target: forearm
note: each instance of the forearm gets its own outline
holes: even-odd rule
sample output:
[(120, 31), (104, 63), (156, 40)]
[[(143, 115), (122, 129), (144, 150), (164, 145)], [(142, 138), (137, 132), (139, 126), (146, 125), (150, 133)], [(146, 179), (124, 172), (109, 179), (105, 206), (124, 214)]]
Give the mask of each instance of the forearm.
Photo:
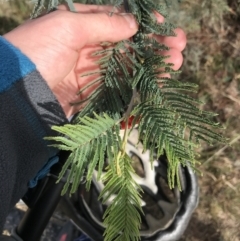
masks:
[(56, 151), (48, 147), (48, 143), (42, 138), (56, 134), (51, 131), (51, 125), (59, 125), (68, 121), (59, 104), (46, 83), (37, 70), (33, 63), (17, 49), (10, 44), (4, 39), (0, 37), (0, 180), (1, 184), (0, 193), (0, 230), (9, 209), (23, 196), (27, 189), (28, 181), (34, 177), (39, 170)]

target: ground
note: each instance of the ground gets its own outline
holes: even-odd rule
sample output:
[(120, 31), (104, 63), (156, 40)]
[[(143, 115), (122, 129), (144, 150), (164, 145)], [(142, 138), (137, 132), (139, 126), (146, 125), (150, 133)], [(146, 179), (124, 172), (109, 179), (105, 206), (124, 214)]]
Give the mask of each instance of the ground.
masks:
[[(205, 103), (201, 108), (220, 114), (215, 118), (224, 128), (219, 131), (228, 138), (231, 145), (222, 144), (217, 143), (211, 147), (206, 145), (199, 149), (200, 156), (198, 160), (202, 163), (198, 168), (203, 174), (199, 176), (200, 194), (200, 199), (199, 206), (195, 212), (188, 228), (184, 236), (180, 241), (240, 241), (240, 123), (240, 30), (240, 7), (236, 0), (183, 0), (180, 6), (177, 6), (171, 17), (176, 23), (186, 31), (188, 40), (188, 44), (184, 54), (185, 59), (179, 79), (194, 82), (199, 85), (199, 92), (195, 95)], [(0, 0), (0, 35), (16, 26), (25, 19), (29, 17), (30, 7), (25, 2), (18, 0)]]

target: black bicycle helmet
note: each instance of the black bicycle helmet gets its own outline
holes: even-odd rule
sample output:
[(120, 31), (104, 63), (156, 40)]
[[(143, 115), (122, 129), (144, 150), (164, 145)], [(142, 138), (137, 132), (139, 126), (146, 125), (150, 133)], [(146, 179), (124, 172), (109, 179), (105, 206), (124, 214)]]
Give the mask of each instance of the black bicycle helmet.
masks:
[[(193, 212), (198, 204), (198, 196), (199, 190), (196, 176), (190, 167), (179, 167), (179, 173), (182, 190), (181, 192), (177, 187), (171, 190), (170, 189), (167, 183), (167, 172), (168, 162), (165, 155), (159, 157), (155, 156), (153, 167), (151, 169), (150, 156), (149, 150), (143, 153), (143, 147), (141, 143), (138, 143), (138, 130), (134, 129), (129, 136), (126, 148), (126, 152), (132, 159), (133, 166), (137, 174), (134, 178), (144, 191), (142, 195), (142, 208), (145, 214), (142, 218), (142, 223), (140, 231), (141, 240), (168, 241), (178, 240), (182, 235), (186, 228)], [(107, 204), (107, 205), (103, 205), (98, 199), (99, 194), (104, 187), (104, 184), (100, 181), (96, 181), (96, 175), (94, 175), (92, 184), (89, 193), (85, 188), (84, 184), (80, 186), (78, 195), (79, 205), (82, 215), (100, 232), (104, 232), (104, 226), (102, 220), (102, 216), (108, 205), (114, 197), (113, 195)]]

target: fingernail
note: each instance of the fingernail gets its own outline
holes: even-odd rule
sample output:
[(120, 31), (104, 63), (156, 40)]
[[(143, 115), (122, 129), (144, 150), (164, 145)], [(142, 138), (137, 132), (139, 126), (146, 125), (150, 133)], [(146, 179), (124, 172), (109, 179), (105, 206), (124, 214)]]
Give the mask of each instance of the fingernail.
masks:
[(137, 29), (138, 26), (136, 21), (132, 15), (127, 13), (122, 13), (121, 15), (124, 17), (129, 24), (129, 27), (132, 29)]

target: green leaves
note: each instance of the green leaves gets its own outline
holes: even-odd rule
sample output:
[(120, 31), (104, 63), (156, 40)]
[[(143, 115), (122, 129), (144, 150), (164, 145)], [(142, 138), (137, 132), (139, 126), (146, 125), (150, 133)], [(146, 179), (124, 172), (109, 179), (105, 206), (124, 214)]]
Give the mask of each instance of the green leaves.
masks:
[(84, 117), (79, 119), (81, 124), (72, 125), (68, 124), (61, 127), (55, 126), (52, 128), (65, 136), (45, 138), (48, 140), (53, 140), (57, 143), (52, 145), (62, 150), (67, 150), (72, 152), (64, 165), (59, 177), (59, 181), (63, 176), (69, 167), (70, 171), (67, 181), (61, 194), (65, 194), (71, 185), (70, 194), (75, 193), (81, 180), (85, 171), (88, 189), (90, 186), (94, 169), (98, 166), (98, 178), (100, 178), (104, 163), (104, 159), (106, 152), (114, 159), (114, 157), (118, 152), (120, 144), (118, 121), (112, 119), (105, 114), (101, 116), (95, 114), (95, 118)]
[[(103, 217), (106, 226), (105, 241), (139, 241), (139, 231), (142, 213), (140, 196), (141, 188), (133, 179), (134, 170), (131, 165), (131, 159), (126, 155), (125, 147), (129, 131), (125, 129), (123, 140), (120, 136), (120, 122), (125, 121), (127, 126), (129, 118), (134, 116), (133, 125), (138, 124), (139, 139), (143, 144), (144, 150), (150, 150), (151, 162), (154, 155), (160, 156), (165, 153), (168, 159), (168, 178), (170, 189), (179, 183), (178, 173), (179, 165), (191, 165), (194, 169), (195, 163), (195, 147), (204, 141), (210, 144), (216, 141), (226, 141), (221, 135), (214, 132), (211, 128), (219, 128), (218, 124), (211, 120), (214, 114), (200, 110), (198, 106), (201, 102), (188, 95), (197, 91), (197, 85), (162, 76), (167, 74), (172, 76), (178, 72), (172, 69), (172, 64), (166, 62), (166, 57), (160, 54), (169, 48), (157, 42), (154, 38), (150, 38), (148, 34), (168, 35), (174, 35), (174, 26), (167, 19), (167, 7), (171, 1), (135, 0), (81, 0), (77, 2), (92, 4), (111, 4), (115, 6), (109, 16), (114, 15), (114, 9), (123, 6), (126, 11), (134, 15), (139, 24), (139, 31), (129, 40), (125, 40), (118, 43), (101, 43), (102, 49), (94, 53), (94, 57), (98, 56), (99, 71), (92, 73), (86, 73), (86, 75), (96, 74), (96, 79), (89, 83), (84, 89), (79, 90), (79, 94), (99, 81), (99, 87), (87, 98), (87, 103), (71, 124), (60, 127), (52, 127), (59, 132), (60, 136), (45, 138), (55, 142), (53, 146), (71, 152), (59, 176), (59, 181), (68, 170), (69, 172), (62, 194), (74, 193), (82, 179), (86, 179), (87, 188), (90, 188), (92, 178), (94, 170), (98, 170), (98, 178), (106, 185), (99, 197), (105, 204), (112, 200)], [(154, 11), (166, 17), (164, 23), (158, 24)], [(37, 1), (35, 11), (39, 12), (45, 1)], [(58, 0), (50, 0), (48, 10), (59, 4)], [(108, 164), (106, 175), (102, 175), (103, 167)], [(73, 9), (72, 0), (67, 0), (69, 7)]]
[(141, 220), (140, 212), (142, 213), (141, 205), (140, 192), (142, 191), (140, 187), (134, 180), (132, 174), (135, 173), (131, 165), (131, 159), (125, 154), (119, 159), (119, 164), (121, 171), (121, 175), (116, 175), (112, 168), (109, 168), (106, 174), (103, 178), (103, 182), (107, 183), (102, 192), (99, 198), (101, 198), (103, 203), (106, 203), (109, 199), (111, 195), (117, 194), (117, 195), (112, 202), (108, 207), (104, 215), (104, 223), (107, 227), (104, 234), (105, 238), (105, 241), (125, 241), (129, 240), (136, 241), (140, 239), (139, 231)]
[[(143, 103), (136, 107), (134, 112), (135, 118), (140, 119), (138, 130), (139, 130), (139, 139), (142, 140), (144, 150), (150, 150), (151, 161), (153, 161), (154, 152), (158, 156), (162, 155), (165, 151), (169, 161), (168, 178), (170, 188), (173, 188), (175, 185), (175, 178), (178, 173), (177, 170), (180, 163), (186, 166), (186, 159), (191, 163), (195, 162), (194, 158), (194, 154), (189, 146), (194, 145), (190, 141), (186, 140), (181, 136), (177, 130), (178, 127), (176, 121), (176, 113), (175, 113), (169, 109), (162, 107), (159, 105), (154, 106), (147, 103)], [(179, 183), (176, 184), (180, 185)]]
[(101, 85), (90, 97), (87, 104), (83, 110), (79, 113), (79, 117), (83, 117), (87, 114), (94, 112), (99, 113), (106, 113), (112, 117), (118, 115), (118, 118), (123, 113), (126, 106), (131, 100), (131, 95), (132, 89), (130, 83), (131, 76), (129, 72), (134, 67), (137, 62), (127, 47), (128, 42), (122, 41), (115, 45), (111, 44), (104, 50), (99, 51), (94, 54), (94, 56), (98, 56), (101, 58), (97, 62), (100, 68), (99, 72), (95, 72), (91, 74), (98, 74), (104, 77), (104, 81)]
[[(59, 176), (59, 182), (67, 170), (71, 169), (67, 177), (67, 181), (62, 192), (63, 195), (69, 190), (70, 195), (76, 191), (83, 177), (83, 174), (86, 173), (87, 187), (89, 190), (94, 170), (98, 168), (98, 179), (102, 178), (102, 180), (106, 185), (99, 197), (106, 203), (112, 195), (116, 196), (104, 214), (104, 222), (107, 228), (104, 234), (106, 241), (117, 240), (121, 241), (134, 240), (139, 240), (139, 230), (141, 221), (140, 212), (141, 212), (140, 186), (134, 181), (133, 176), (134, 171), (131, 165), (131, 160), (123, 150), (124, 142), (120, 137), (119, 122), (111, 118), (105, 114), (102, 116), (95, 114), (93, 118), (86, 117), (79, 119), (82, 124), (72, 125), (66, 125), (62, 127), (53, 126), (53, 129), (65, 135), (58, 137), (48, 137), (47, 140), (53, 140), (57, 142), (54, 146), (64, 150), (70, 150), (71, 152)], [(103, 166), (106, 161), (106, 152), (108, 159), (108, 169), (106, 174), (102, 177)]]

